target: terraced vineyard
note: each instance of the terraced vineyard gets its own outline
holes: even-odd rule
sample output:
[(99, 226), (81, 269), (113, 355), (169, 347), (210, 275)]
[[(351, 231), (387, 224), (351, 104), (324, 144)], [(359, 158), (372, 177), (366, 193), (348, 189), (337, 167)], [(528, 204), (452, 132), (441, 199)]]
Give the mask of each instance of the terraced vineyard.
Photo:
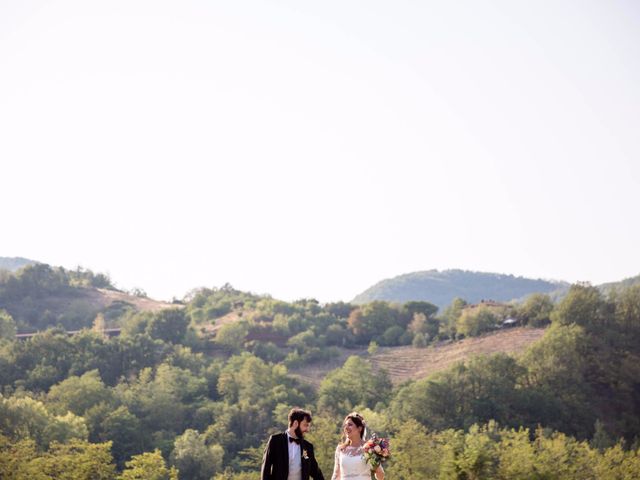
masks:
[[(389, 374), (393, 383), (398, 384), (407, 380), (424, 378), (435, 372), (445, 369), (459, 361), (468, 359), (476, 355), (483, 355), (501, 352), (515, 355), (521, 353), (531, 344), (542, 337), (545, 331), (544, 327), (538, 329), (521, 327), (504, 330), (479, 337), (465, 339), (457, 342), (441, 343), (437, 345), (421, 349), (408, 346), (398, 347), (381, 347), (370, 359), (376, 369), (384, 368)], [(352, 350), (341, 350), (341, 355), (332, 361), (317, 365), (313, 365), (291, 371), (292, 375), (317, 388), (325, 376), (332, 370), (341, 366), (349, 355), (368, 356), (366, 349)]]
[(456, 342), (447, 343), (422, 349), (407, 347), (380, 348), (371, 360), (376, 368), (384, 368), (389, 374), (394, 385), (407, 380), (424, 378), (433, 373), (447, 368), (458, 361), (465, 360), (477, 355), (483, 355), (497, 353), (517, 354), (522, 352), (532, 343), (541, 338), (545, 331), (544, 327), (536, 329), (522, 327), (502, 331), (473, 338), (469, 338)]

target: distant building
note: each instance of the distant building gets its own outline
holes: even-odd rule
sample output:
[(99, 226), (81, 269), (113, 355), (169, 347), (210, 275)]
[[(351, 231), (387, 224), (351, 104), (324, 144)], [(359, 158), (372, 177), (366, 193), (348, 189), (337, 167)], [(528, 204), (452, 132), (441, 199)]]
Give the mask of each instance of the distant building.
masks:
[(507, 328), (516, 326), (520, 323), (519, 322), (518, 320), (511, 317), (509, 317), (502, 321), (501, 325), (503, 328)]

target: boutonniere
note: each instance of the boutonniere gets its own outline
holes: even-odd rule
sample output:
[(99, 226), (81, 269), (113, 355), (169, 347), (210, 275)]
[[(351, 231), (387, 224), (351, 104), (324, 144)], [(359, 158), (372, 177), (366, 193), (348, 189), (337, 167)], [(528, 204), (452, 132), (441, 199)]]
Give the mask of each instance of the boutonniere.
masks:
[(309, 458), (308, 453), (306, 449), (303, 449), (302, 454), (303, 459), (308, 460)]

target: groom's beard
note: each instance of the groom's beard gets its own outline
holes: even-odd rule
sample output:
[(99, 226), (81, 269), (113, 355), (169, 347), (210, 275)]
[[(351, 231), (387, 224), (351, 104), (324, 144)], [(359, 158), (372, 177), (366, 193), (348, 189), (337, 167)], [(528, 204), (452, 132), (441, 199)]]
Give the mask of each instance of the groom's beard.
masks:
[(297, 438), (302, 439), (303, 439), (304, 435), (299, 426), (294, 430), (294, 432)]

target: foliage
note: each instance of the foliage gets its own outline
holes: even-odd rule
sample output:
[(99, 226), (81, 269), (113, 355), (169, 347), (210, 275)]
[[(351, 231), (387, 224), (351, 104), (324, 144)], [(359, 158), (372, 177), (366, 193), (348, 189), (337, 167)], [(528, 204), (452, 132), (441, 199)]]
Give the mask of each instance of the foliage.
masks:
[(422, 335), (424, 339), (432, 339), (439, 335), (440, 329), (440, 321), (436, 318), (428, 316), (421, 312), (413, 313), (412, 320), (407, 329), (414, 335)]
[(178, 343), (183, 340), (186, 334), (189, 321), (182, 309), (175, 308), (173, 309), (166, 309), (154, 314), (147, 327), (147, 332), (151, 338), (157, 339), (171, 343)]
[(244, 345), (249, 329), (248, 324), (243, 321), (238, 321), (240, 322), (229, 323), (222, 326), (217, 333), (215, 338), (215, 342), (220, 345), (233, 352), (239, 352)]
[(164, 363), (155, 369), (147, 368), (141, 371), (138, 378), (128, 383), (122, 383), (117, 386), (115, 392), (122, 404), (126, 405), (130, 412), (140, 420), (143, 429), (147, 431), (163, 431), (177, 433), (183, 431), (189, 424), (193, 411), (188, 405), (196, 405), (205, 401), (208, 388), (206, 380), (195, 375), (190, 371)]
[(0, 382), (4, 385), (12, 385), (16, 387), (24, 387), (37, 392), (42, 392), (71, 375), (80, 375), (94, 369), (98, 369), (100, 376), (107, 385), (114, 385), (120, 378), (134, 375), (143, 368), (155, 365), (170, 353), (169, 347), (163, 341), (151, 339), (148, 335), (142, 334), (131, 336), (127, 335), (108, 340), (94, 332), (86, 331), (72, 337), (59, 330), (46, 330), (27, 340), (14, 342), (4, 346), (0, 345), (0, 357), (13, 367), (9, 369), (0, 369)]
[(520, 319), (523, 324), (532, 326), (533, 327), (542, 327), (548, 325), (550, 322), (550, 316), (554, 306), (553, 302), (549, 296), (544, 294), (537, 293), (529, 296), (517, 309), (516, 316)]
[(31, 332), (61, 325), (70, 331), (89, 326), (100, 309), (87, 299), (85, 293), (87, 287), (115, 289), (107, 275), (94, 273), (79, 267), (74, 271), (35, 262), (13, 273), (3, 271), (0, 277), (0, 304), (14, 319), (19, 331)]
[[(97, 478), (116, 478), (116, 470), (124, 469), (119, 478), (177, 478), (177, 469), (168, 468), (162, 457), (170, 459), (185, 478), (254, 479), (267, 435), (285, 427), (287, 411), (295, 405), (311, 409), (315, 419), (310, 437), (325, 475), (333, 469), (333, 454), (340, 435), (340, 420), (355, 408), (367, 418), (369, 428), (390, 438), (395, 451), (387, 467), (389, 478), (602, 479), (634, 478), (638, 465), (637, 439), (640, 435), (638, 380), (640, 376), (640, 286), (611, 291), (608, 297), (589, 285), (576, 285), (557, 306), (544, 296), (532, 296), (516, 309), (516, 317), (533, 326), (552, 322), (542, 339), (516, 357), (502, 354), (473, 358), (424, 379), (392, 387), (387, 374), (374, 368), (373, 358), (364, 354), (364, 347), (414, 342), (418, 347), (457, 334), (471, 335), (494, 324), (505, 312), (486, 309), (495, 318), (481, 319), (467, 313), (482, 311), (458, 300), (438, 316), (434, 306), (425, 302), (402, 305), (381, 302), (357, 307), (344, 303), (323, 305), (311, 298), (288, 303), (229, 290), (195, 294), (181, 313), (125, 313), (123, 335), (109, 339), (90, 329), (70, 337), (60, 329), (50, 329), (21, 342), (5, 337), (0, 347), (0, 478), (50, 478), (55, 468), (59, 478), (73, 478), (60, 459)], [(325, 361), (346, 346), (358, 346), (363, 357), (353, 356), (323, 379), (317, 392), (290, 375), (286, 366)], [(232, 326), (212, 343), (195, 337), (186, 320), (193, 322), (195, 313), (227, 298), (233, 314), (224, 321)], [(65, 282), (51, 281), (62, 273), (43, 270), (21, 279), (33, 288), (66, 291)], [(227, 334), (229, 348), (219, 349)], [(1, 289), (13, 282), (5, 275)]]
[(427, 429), (420, 423), (413, 419), (408, 419), (399, 425), (391, 441), (393, 450), (388, 469), (392, 471), (395, 478), (402, 479), (421, 479), (438, 478), (441, 460), (440, 456), (442, 447), (435, 435), (429, 435)]
[(171, 455), (171, 462), (179, 471), (184, 478), (188, 478), (194, 480), (208, 480), (222, 469), (224, 451), (220, 445), (206, 445), (206, 436), (200, 434), (196, 431), (188, 428), (183, 434), (176, 438), (173, 451)]
[(111, 450), (117, 466), (121, 468), (126, 460), (135, 454), (141, 453), (143, 449), (143, 433), (141, 429), (142, 425), (138, 417), (132, 414), (126, 406), (122, 405), (113, 410), (108, 410), (95, 430), (99, 441), (112, 441), (112, 446)]
[(16, 334), (16, 326), (15, 322), (11, 316), (6, 310), (0, 308), (0, 340), (5, 339), (13, 339)]
[(419, 478), (428, 480), (445, 479), (465, 480), (474, 479), (521, 480), (539, 479), (562, 480), (585, 480), (636, 479), (640, 458), (638, 450), (625, 451), (620, 444), (600, 452), (591, 448), (587, 442), (580, 442), (557, 432), (549, 432), (539, 429), (532, 435), (528, 429), (505, 429), (492, 422), (482, 425), (474, 425), (466, 433), (461, 430), (446, 430), (439, 432), (428, 432), (420, 424), (411, 421), (401, 424), (391, 441), (395, 449), (389, 467), (396, 479), (403, 480)]
[(49, 478), (58, 480), (112, 480), (115, 476), (115, 471), (110, 452), (110, 443), (91, 443), (75, 440), (65, 444), (53, 443), (47, 454), (32, 460), (31, 466), (35, 472), (40, 472), (43, 478)]
[(477, 336), (483, 333), (494, 330), (498, 326), (499, 318), (493, 310), (485, 306), (482, 305), (474, 308), (467, 308), (463, 309), (460, 316), (457, 320), (456, 327), (457, 334), (467, 336)]
[(78, 440), (73, 440), (68, 443), (60, 443), (54, 442), (47, 451), (39, 451), (31, 440), (23, 440), (16, 443), (11, 442), (5, 437), (0, 434), (0, 478), (7, 480), (20, 480), (24, 479), (45, 480), (116, 480), (116, 471), (114, 466), (111, 462), (110, 443), (90, 443)]
[(569, 325), (573, 324), (581, 326), (591, 331), (598, 331), (606, 324), (608, 316), (607, 314), (608, 306), (598, 289), (592, 286), (585, 284), (577, 284), (571, 286), (568, 293), (554, 310), (552, 314), (553, 321), (562, 325)]
[(146, 452), (142, 454), (133, 456), (131, 460), (126, 463), (126, 468), (118, 478), (118, 480), (178, 480), (178, 472), (175, 467), (167, 468), (164, 460), (159, 450), (155, 450), (152, 452)]
[(405, 303), (404, 302), (403, 307), (410, 315), (414, 316), (417, 314), (421, 314), (425, 316), (425, 318), (433, 318), (438, 311), (438, 307), (432, 303), (425, 301), (409, 301)]
[(353, 310), (350, 315), (348, 321), (348, 325), (355, 335), (358, 342), (362, 344), (368, 344), (371, 340), (375, 340), (381, 343), (380, 338), (389, 328), (397, 326), (404, 330), (411, 319), (411, 315), (383, 301), (376, 301)]
[(325, 477), (329, 477), (328, 473), (332, 472), (333, 468), (334, 456), (333, 454), (340, 439), (340, 432), (342, 424), (342, 417), (325, 411), (313, 415), (313, 419), (311, 432), (306, 436), (313, 444), (319, 466)]
[(441, 316), (440, 322), (442, 326), (443, 333), (445, 337), (451, 338), (455, 337), (457, 330), (457, 323), (467, 302), (461, 298), (457, 297), (452, 300), (451, 304), (444, 309)]
[(418, 348), (422, 348), (426, 347), (427, 344), (424, 333), (416, 333), (413, 339), (412, 343), (413, 347)]
[(194, 323), (198, 324), (207, 322), (223, 316), (233, 310), (255, 307), (258, 301), (264, 297), (234, 289), (231, 285), (227, 284), (220, 288), (202, 288), (191, 292), (186, 299), (188, 302), (186, 309), (186, 313)]
[(47, 395), (47, 402), (53, 411), (61, 414), (69, 411), (82, 417), (88, 409), (102, 402), (112, 403), (112, 393), (101, 380), (97, 370), (93, 370), (80, 376), (72, 376), (51, 387)]
[(392, 401), (389, 409), (392, 416), (403, 419), (413, 418), (429, 428), (437, 429), (456, 428), (469, 428), (472, 424), (495, 419), (508, 424), (515, 424), (527, 419), (522, 417), (522, 411), (526, 411), (527, 401), (527, 392), (517, 388), (517, 382), (525, 370), (512, 358), (501, 353), (490, 357), (477, 357), (467, 364), (459, 363), (451, 369), (437, 374), (427, 379), (402, 386)]
[(357, 407), (368, 407), (373, 408), (384, 405), (389, 399), (391, 391), (391, 382), (384, 371), (375, 372), (368, 361), (356, 356), (350, 356), (342, 367), (331, 372), (322, 382), (319, 389), (318, 405), (320, 409), (326, 410), (337, 414), (350, 411)]
[(31, 439), (41, 448), (46, 448), (53, 442), (65, 442), (75, 439), (87, 440), (88, 431), (83, 419), (70, 412), (63, 415), (55, 415), (48, 410), (42, 402), (28, 397), (13, 397), (5, 398), (0, 395), (0, 433), (16, 440)]

